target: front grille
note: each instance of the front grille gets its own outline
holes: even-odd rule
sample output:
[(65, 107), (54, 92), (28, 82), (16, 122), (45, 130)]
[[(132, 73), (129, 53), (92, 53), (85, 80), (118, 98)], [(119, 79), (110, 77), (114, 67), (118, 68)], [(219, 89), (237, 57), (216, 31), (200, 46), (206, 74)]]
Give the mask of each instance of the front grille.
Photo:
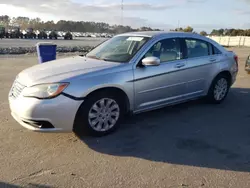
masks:
[(25, 87), (26, 86), (22, 84), (16, 80), (15, 80), (11, 89), (10, 96), (13, 98), (17, 98)]

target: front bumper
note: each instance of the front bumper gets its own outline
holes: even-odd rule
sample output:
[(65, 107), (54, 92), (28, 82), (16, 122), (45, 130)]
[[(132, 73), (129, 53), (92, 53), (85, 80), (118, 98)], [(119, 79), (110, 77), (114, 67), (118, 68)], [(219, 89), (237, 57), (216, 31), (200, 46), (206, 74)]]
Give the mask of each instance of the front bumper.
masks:
[(20, 96), (14, 99), (11, 97), (9, 97), (9, 103), (11, 114), (16, 121), (21, 125), (26, 128), (33, 131), (44, 132), (53, 132), (72, 131), (75, 117), (78, 109), (83, 101), (79, 101), (71, 99), (65, 96), (61, 95), (53, 99), (40, 100), (40, 99), (24, 97), (20, 95)]

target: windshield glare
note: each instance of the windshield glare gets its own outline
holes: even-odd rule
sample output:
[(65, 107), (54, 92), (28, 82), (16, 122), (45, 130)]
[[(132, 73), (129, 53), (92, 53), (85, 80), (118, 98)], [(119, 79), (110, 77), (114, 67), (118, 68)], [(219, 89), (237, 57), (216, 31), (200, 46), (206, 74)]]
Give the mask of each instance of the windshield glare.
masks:
[(122, 62), (128, 62), (149, 39), (149, 37), (133, 36), (117, 36), (105, 42), (98, 46), (87, 54), (86, 53), (86, 57), (103, 60), (107, 61)]

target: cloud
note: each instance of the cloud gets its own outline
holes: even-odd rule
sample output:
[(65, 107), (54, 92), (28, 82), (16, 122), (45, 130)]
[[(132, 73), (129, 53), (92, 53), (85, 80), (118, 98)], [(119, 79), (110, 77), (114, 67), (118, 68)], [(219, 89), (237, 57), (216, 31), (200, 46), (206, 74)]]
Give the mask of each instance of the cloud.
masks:
[(204, 28), (209, 29), (224, 28), (228, 26), (229, 25), (226, 25), (221, 23), (219, 24), (191, 24), (191, 26), (195, 28), (200, 29)]
[(203, 3), (207, 2), (207, 0), (187, 0), (187, 3)]
[[(112, 0), (94, 0), (90, 3), (86, 2), (80, 3), (69, 0), (45, 0), (41, 1), (33, 0), (0, 0), (0, 4), (4, 4), (15, 7), (22, 8), (28, 12), (33, 13), (44, 15), (53, 15), (52, 19), (57, 20), (62, 19), (67, 20), (88, 21), (107, 22), (111, 24), (117, 24), (121, 23), (121, 4), (116, 1)], [(129, 12), (134, 11), (150, 12), (148, 11), (162, 11), (170, 9), (177, 7), (181, 4), (187, 0), (177, 0), (172, 3), (164, 3), (164, 4), (136, 2), (132, 3), (124, 3), (124, 10)], [(123, 24), (134, 26), (143, 26), (145, 23), (147, 26), (154, 25), (159, 25), (154, 22), (149, 22), (146, 18), (133, 16), (129, 17), (125, 15)], [(168, 26), (164, 25), (163, 27)]]
[(250, 14), (250, 10), (238, 9), (234, 9), (234, 12), (239, 15), (249, 15)]
[[(106, 1), (97, 1), (97, 3), (79, 3), (73, 2), (69, 0), (45, 0), (41, 1), (27, 0), (8, 0), (7, 4), (20, 7), (32, 8), (33, 10), (40, 11), (50, 11), (49, 7), (50, 8), (57, 8), (58, 13), (59, 12), (63, 12), (59, 9), (62, 8), (63, 10), (67, 9), (71, 11), (69, 12), (80, 11), (78, 10), (90, 12), (91, 11), (120, 11), (121, 5), (121, 3), (117, 3), (112, 2), (106, 3)], [(157, 10), (164, 10), (176, 7), (178, 3), (159, 4), (151, 3), (153, 4), (145, 3), (124, 3), (124, 9), (127, 10), (138, 10), (142, 11)], [(0, 4), (6, 4), (6, 0), (0, 0)], [(43, 9), (42, 10), (39, 8), (43, 7)], [(75, 9), (70, 9), (73, 8)]]
[(248, 23), (244, 23), (242, 26), (243, 28), (248, 29), (250, 28), (250, 22)]
[[(40, 1), (36, 0), (0, 0), (0, 4), (6, 4), (10, 6), (18, 8), (22, 8), (23, 11), (20, 11), (20, 16), (27, 15), (27, 14), (34, 15), (41, 15), (42, 20), (44, 18), (57, 21), (62, 19), (65, 20), (86, 21), (105, 22), (111, 24), (120, 24), (122, 19), (121, 18), (121, 5), (120, 1), (114, 0), (85, 0), (80, 2), (79, 0), (44, 0)], [(124, 2), (123, 9), (124, 7), (124, 14), (123, 25), (129, 25), (133, 27), (139, 27), (143, 26), (156, 27), (162, 29), (168, 29), (173, 27), (172, 25), (157, 23), (157, 21), (150, 21), (147, 19), (153, 19), (148, 15), (161, 11), (165, 11), (183, 6), (185, 6), (190, 3), (203, 3), (208, 0), (169, 0), (163, 3), (158, 3), (154, 0), (151, 0), (151, 3), (146, 3), (150, 1), (135, 0), (135, 1)], [(138, 12), (141, 12), (142, 14), (138, 16)], [(7, 11), (15, 15), (12, 11)], [(133, 16), (134, 12), (137, 16)]]

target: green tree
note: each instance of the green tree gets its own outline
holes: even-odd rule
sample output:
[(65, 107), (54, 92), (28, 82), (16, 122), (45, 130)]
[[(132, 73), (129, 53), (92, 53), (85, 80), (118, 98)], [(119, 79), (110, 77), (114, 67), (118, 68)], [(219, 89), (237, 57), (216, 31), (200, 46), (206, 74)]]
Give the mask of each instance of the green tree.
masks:
[(189, 26), (187, 26), (184, 30), (184, 32), (193, 32), (193, 28)]
[(205, 36), (207, 36), (208, 35), (206, 31), (202, 31), (201, 30), (200, 35)]
[(11, 20), (9, 16), (5, 15), (1, 16), (0, 17), (0, 25), (4, 25), (2, 26), (7, 27), (9, 25), (10, 21)]
[(11, 20), (11, 25), (16, 26), (18, 26), (22, 29), (28, 29), (26, 28), (30, 25), (29, 24), (30, 19), (28, 17), (24, 17), (18, 16), (20, 17), (16, 17), (12, 19)]

